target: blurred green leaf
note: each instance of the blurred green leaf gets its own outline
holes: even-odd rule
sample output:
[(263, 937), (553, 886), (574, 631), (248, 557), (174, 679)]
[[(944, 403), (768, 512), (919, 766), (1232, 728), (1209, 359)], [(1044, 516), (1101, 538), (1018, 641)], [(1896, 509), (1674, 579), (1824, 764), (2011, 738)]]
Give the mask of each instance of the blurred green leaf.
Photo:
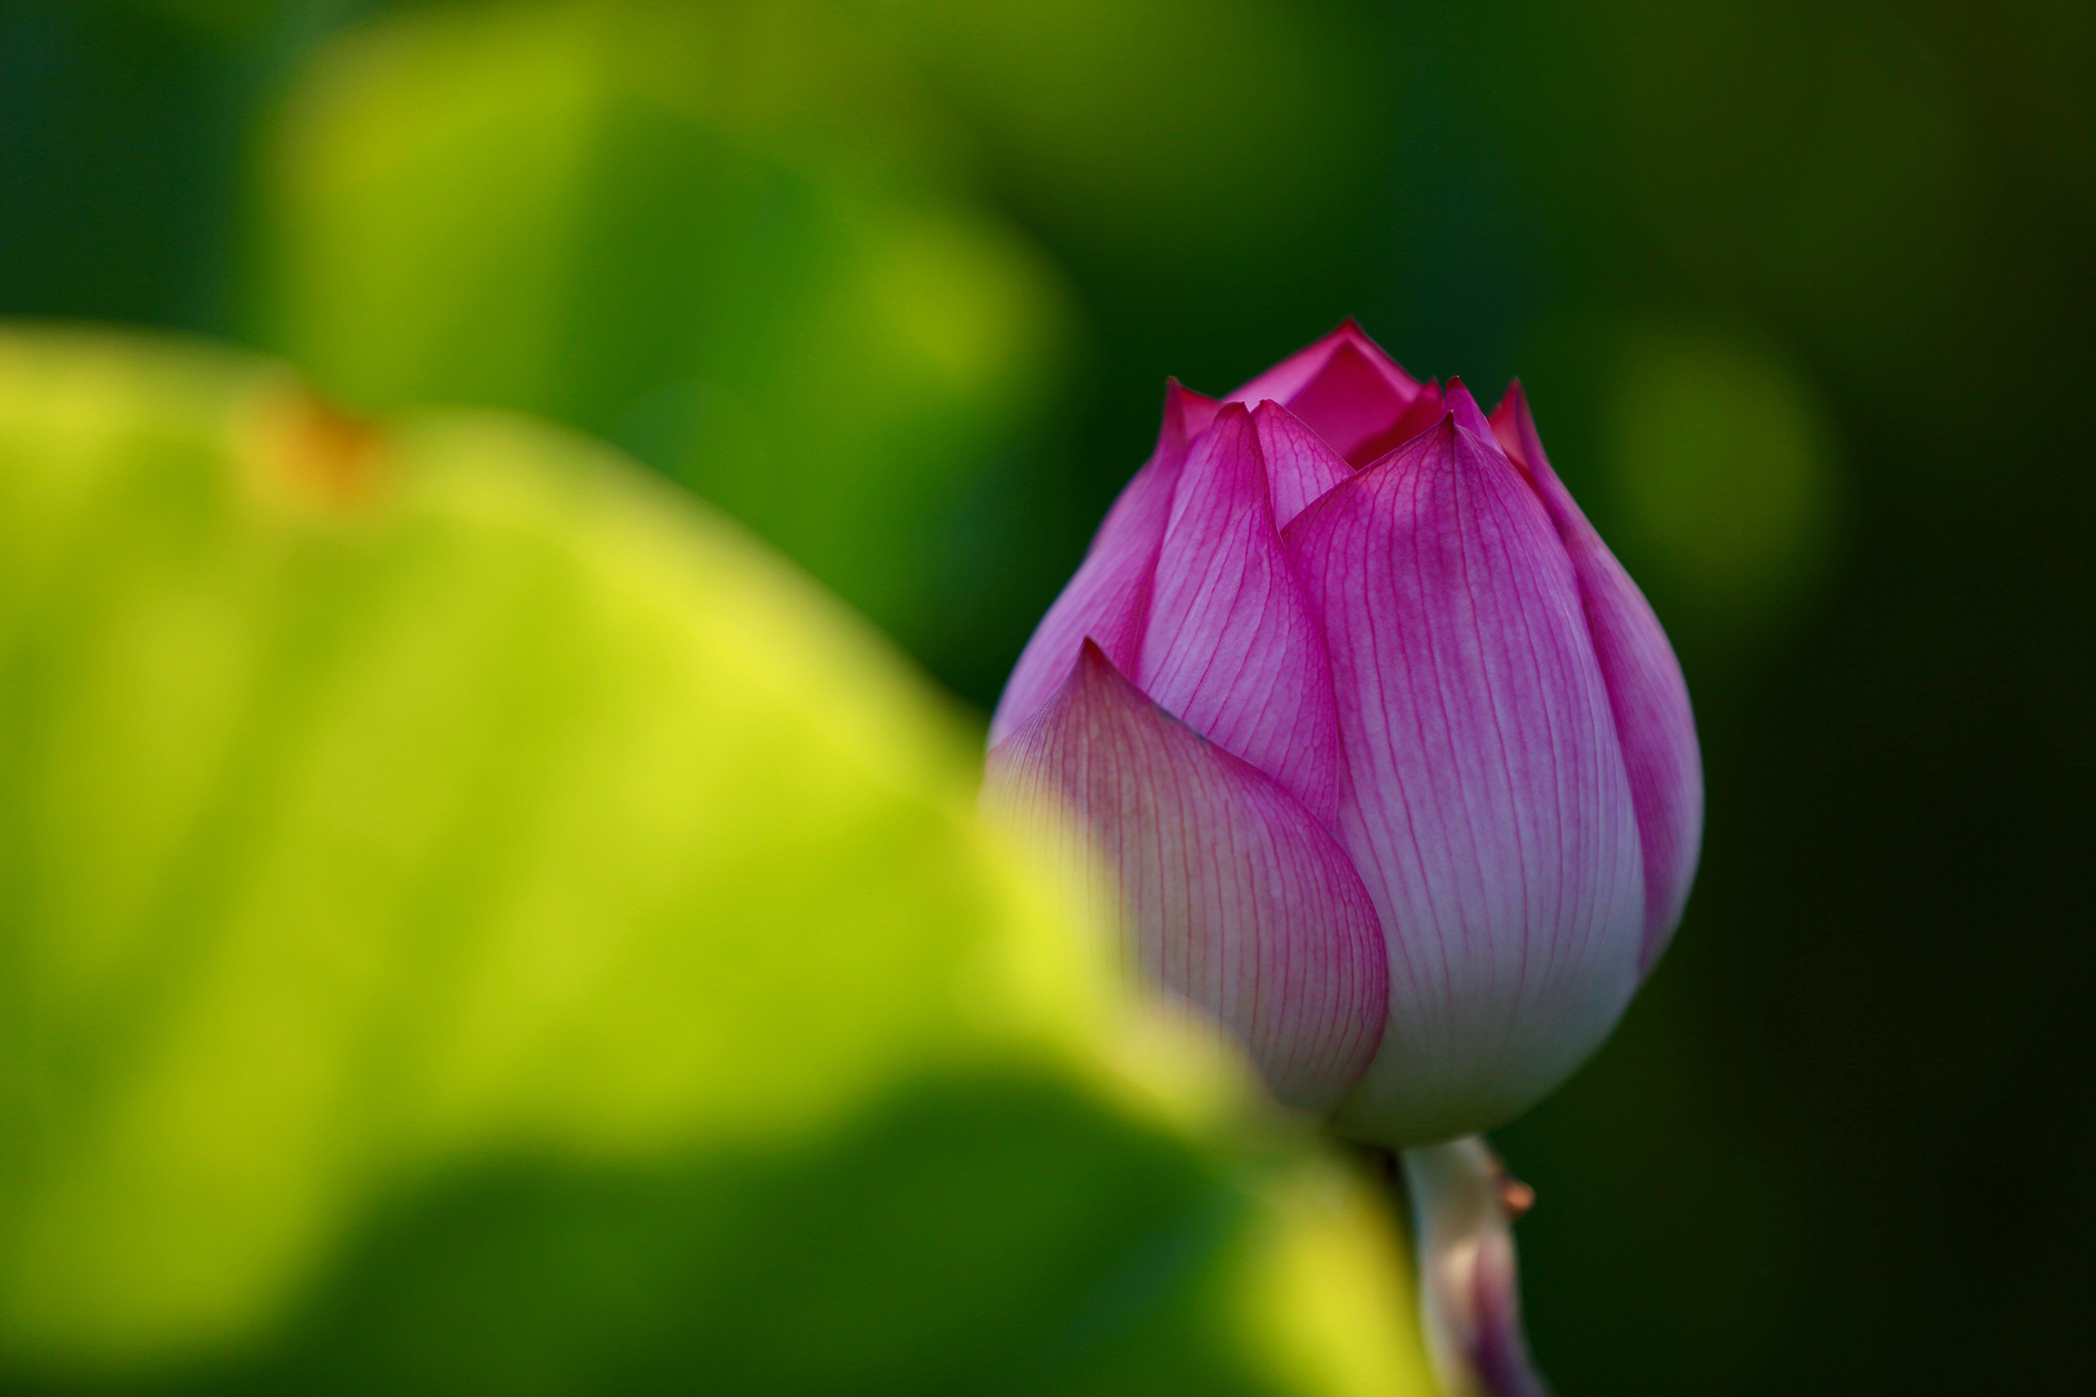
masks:
[(879, 642), (742, 534), (587, 442), (499, 413), (426, 414), (381, 429), (340, 415), (268, 363), (75, 331), (19, 331), (0, 335), (0, 1380), (22, 1391), (627, 1392), (662, 1390), (1413, 1393), (1428, 1391), (1391, 1223), (1344, 1172), (1255, 1110), (1228, 1058), (1095, 983), (1067, 914), (973, 822), (970, 751), (956, 725)]
[(1560, 257), (1582, 267), (1578, 278), (1633, 307), (1661, 298), (1728, 304), (1805, 329), (1848, 356), (1883, 369), (1897, 362), (1925, 327), (1951, 310), (1980, 250), (1975, 214), (1985, 176), (1954, 96), (1951, 55), (1932, 55), (1893, 6), (1721, 0), (1691, 7), (1640, 0), (1595, 0), (1591, 3), (1541, 6), (1509, 26), (1484, 6), (1465, 6), (1458, 21), (1476, 37), (1464, 77), (1481, 86), (1473, 101), (1546, 200)]
[(258, 314), (263, 335), (344, 400), (372, 410), (429, 402), (490, 404), (539, 412), (617, 441), (748, 523), (908, 642), (932, 627), (946, 527), (977, 476), (1044, 410), (1065, 357), (1070, 315), (1059, 278), (1016, 232), (966, 194), (967, 146), (905, 69), (821, 0), (685, 5), (615, 2), (454, 6), (404, 14), (340, 36), (322, 48), (289, 98), (261, 162)]
[(1256, 0), (840, 0), (913, 56), (1023, 175), (1013, 192), (1035, 215), (1112, 253), (1210, 260), (1272, 244), (1312, 224), (1329, 240), (1335, 209), (1363, 179), (1359, 165), (1374, 150), (1367, 103), (1353, 81), (1366, 77), (1336, 15)]

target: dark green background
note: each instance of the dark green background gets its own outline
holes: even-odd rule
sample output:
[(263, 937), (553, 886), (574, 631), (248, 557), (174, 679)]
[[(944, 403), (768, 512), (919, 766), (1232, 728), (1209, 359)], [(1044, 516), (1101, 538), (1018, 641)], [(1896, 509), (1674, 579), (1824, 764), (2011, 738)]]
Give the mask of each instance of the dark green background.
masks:
[[(1261, 87), (1263, 53), (1205, 68), (1166, 45), (1133, 71), (1151, 95), (1129, 140), (1159, 172), (1151, 185), (1012, 116), (986, 37), (961, 24), (910, 32), (902, 45), (980, 150), (970, 177), (1066, 274), (1081, 315), (1075, 363), (1047, 425), (1001, 447), (941, 542), (945, 608), (917, 649), (942, 680), (984, 707), (1114, 492), (1147, 450), (1165, 375), (1220, 392), (1352, 313), (1419, 374), (1462, 374), (1488, 397), (1521, 372), (1555, 461), (1643, 582), (1677, 642), (1702, 724), (1710, 812), (1702, 874), (1678, 941), (1608, 1048), (1499, 1144), (1542, 1199), (1522, 1233), (1533, 1344), (1564, 1393), (2061, 1391), (2083, 1380), (2096, 1091), (2091, 1069), (2088, 794), (2096, 758), (2089, 619), (2096, 328), (2096, 15), (2086, 3), (1663, 3), (1383, 5), (1290, 6), (1292, 82)], [(358, 5), (0, 3), (0, 314), (92, 318), (242, 337), (248, 145), (307, 48)], [(1608, 469), (1626, 353), (1661, 368), (1712, 342), (1768, 363), (1819, 424), (1823, 490), (1794, 551), (1727, 591), (1637, 522), (1634, 483)], [(1240, 161), (1241, 124), (1281, 121), (1292, 134)], [(1071, 45), (1069, 103), (1099, 100)]]

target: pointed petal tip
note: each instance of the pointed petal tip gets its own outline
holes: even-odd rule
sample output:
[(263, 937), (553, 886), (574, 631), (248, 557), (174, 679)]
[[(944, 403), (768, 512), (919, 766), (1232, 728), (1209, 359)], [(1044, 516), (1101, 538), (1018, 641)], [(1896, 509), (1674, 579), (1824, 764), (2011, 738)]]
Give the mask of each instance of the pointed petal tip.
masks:
[(1174, 377), (1168, 377), (1159, 443), (1160, 450), (1167, 446), (1182, 447), (1209, 425), (1220, 405), (1218, 400), (1187, 388)]
[(1390, 368), (1394, 369), (1408, 381), (1416, 385), (1416, 381), (1381, 344), (1368, 333), (1356, 317), (1349, 315), (1325, 338), (1332, 339), (1344, 338), (1355, 343), (1379, 358)]
[(1444, 397), (1438, 379), (1430, 379), (1421, 384), (1408, 405), (1385, 429), (1362, 441), (1349, 458), (1358, 468), (1365, 468), (1434, 427), (1444, 409)]
[(1436, 415), (1419, 423), (1418, 427), (1375, 457), (1362, 463), (1355, 471), (1356, 478), (1373, 476), (1398, 467), (1403, 463), (1417, 462), (1423, 455), (1444, 453), (1453, 449), (1456, 439), (1457, 424), (1452, 409), (1438, 409)]
[(1332, 331), (1236, 389), (1228, 398), (1255, 403), (1262, 398), (1272, 398), (1287, 406), (1324, 435), (1338, 453), (1353, 460), (1361, 443), (1385, 429), (1418, 395), (1419, 383), (1350, 317)]
[(1491, 431), (1508, 458), (1527, 476), (1534, 478), (1536, 468), (1531, 457), (1540, 455), (1533, 419), (1521, 381), (1517, 377), (1512, 379), (1488, 420)]
[(1461, 427), (1487, 442), (1495, 441), (1490, 425), (1475, 398), (1459, 376), (1451, 376), (1444, 391), (1444, 399), (1448, 409)]
[(1204, 452), (1230, 450), (1255, 433), (1252, 408), (1240, 400), (1219, 401), (1197, 435), (1205, 433), (1204, 440), (1189, 453), (1189, 459)]
[(1101, 643), (1090, 635), (1086, 635), (1068, 674), (1065, 687), (1080, 690), (1095, 690), (1100, 686), (1123, 687), (1145, 703), (1151, 701), (1112, 658)]
[(1316, 500), (1352, 476), (1354, 468), (1338, 454), (1307, 424), (1280, 403), (1267, 398), (1254, 410), (1252, 420), (1258, 437), (1268, 479), (1275, 526), (1283, 529)]

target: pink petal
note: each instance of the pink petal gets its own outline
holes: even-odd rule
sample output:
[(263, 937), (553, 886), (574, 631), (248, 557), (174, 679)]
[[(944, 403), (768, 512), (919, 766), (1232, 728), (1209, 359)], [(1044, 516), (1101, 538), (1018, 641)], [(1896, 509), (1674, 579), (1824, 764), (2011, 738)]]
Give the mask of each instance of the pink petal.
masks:
[(1174, 490), (1191, 440), (1207, 428), (1221, 404), (1168, 381), (1162, 428), (1154, 453), (1121, 493), (1098, 531), (1082, 564), (1031, 637), (1002, 693), (990, 730), (991, 743), (1000, 741), (1047, 702), (1066, 679), (1086, 636), (1095, 637), (1119, 665), (1133, 670), (1141, 646), (1153, 568), (1170, 514)]
[(1430, 1356), (1444, 1391), (1487, 1397), (1547, 1397), (1548, 1389), (1531, 1361), (1521, 1321), (1516, 1253), (1510, 1225), (1517, 1213), (1508, 1203), (1511, 1190), (1520, 1190), (1482, 1139), (1474, 1136), (1402, 1153), (1406, 1192), (1411, 1204), (1423, 1327)]
[(1361, 454), (1363, 446), (1381, 438), (1418, 396), (1420, 386), (1350, 318), (1332, 333), (1227, 396), (1225, 401), (1254, 405), (1267, 398), (1281, 403), (1318, 433), (1337, 454), (1358, 466), (1376, 454)]
[(1251, 404), (1264, 399), (1286, 402), (1322, 371), (1333, 354), (1344, 345), (1354, 347), (1377, 366), (1399, 396), (1408, 399), (1417, 392), (1418, 384), (1366, 334), (1355, 319), (1349, 317), (1337, 329), (1271, 368), (1223, 399)]
[(1449, 418), (1441, 426), (1326, 494), (1283, 533), (1327, 636), (1343, 751), (1338, 832), (1373, 898), (1390, 945), (1392, 1006), (1384, 1046), (1340, 1118), (1379, 1144), (1415, 1144), (1481, 1129), (1512, 1116), (1561, 1080), (1612, 1028), (1636, 982), (1644, 910), (1637, 825), (1608, 701), (1568, 558), (1539, 502), (1501, 451)]
[(1387, 453), (1404, 445), (1421, 433), (1434, 427), (1447, 412), (1442, 392), (1437, 380), (1428, 380), (1408, 408), (1388, 429), (1364, 442), (1357, 448), (1354, 459), (1371, 464)]
[(1498, 442), (1488, 421), (1472, 395), (1459, 377), (1452, 377), (1446, 388), (1444, 398), (1447, 412), (1453, 416), (1457, 426), (1472, 433), (1487, 447), (1498, 448)]
[(1243, 1043), (1280, 1100), (1325, 1112), (1352, 1088), (1376, 1050), (1387, 1001), (1385, 957), (1373, 907), (1343, 852), (1306, 810), (1271, 779), (1206, 740), (1147, 700), (1094, 644), (1086, 643), (1068, 681), (1052, 703), (990, 753), (985, 787), (985, 806), (1028, 820), (1064, 806), (1076, 813), (1118, 880), (1130, 958), (1143, 975), (1210, 1011)]
[(1528, 477), (1570, 555), (1625, 760), (1642, 841), (1646, 911), (1641, 970), (1650, 970), (1679, 922), (1697, 866), (1703, 811), (1703, 791), (1699, 749), (1688, 692), (1677, 660), (1658, 619), (1632, 579), (1613, 556), (1549, 465), (1518, 381), (1494, 411), (1490, 424), (1507, 455)]
[(1259, 403), (1252, 415), (1266, 469), (1275, 523), (1283, 527), (1317, 498), (1354, 473), (1352, 467), (1323, 441), (1310, 427), (1276, 402), (1265, 400)]
[(1327, 826), (1336, 812), (1338, 737), (1328, 664), (1307, 597), (1281, 545), (1271, 506), (1259, 435), (1243, 405), (1228, 404), (1191, 450), (1181, 474), (1152, 582), (1150, 613), (1135, 677), (1149, 698), (1210, 740), (1275, 779)]

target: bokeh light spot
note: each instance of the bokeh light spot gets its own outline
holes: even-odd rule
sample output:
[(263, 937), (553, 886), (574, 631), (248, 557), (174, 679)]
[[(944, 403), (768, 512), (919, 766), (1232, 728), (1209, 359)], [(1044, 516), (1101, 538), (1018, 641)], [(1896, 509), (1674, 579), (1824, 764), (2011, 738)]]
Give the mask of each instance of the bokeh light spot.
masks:
[(1614, 476), (1630, 545), (1692, 603), (1714, 613), (1743, 618), (1781, 608), (1808, 591), (1823, 569), (1835, 521), (1837, 454), (1819, 399), (1807, 378), (1779, 352), (1744, 339), (1706, 331), (1644, 329), (1624, 337), (1603, 410), (1603, 456)]

